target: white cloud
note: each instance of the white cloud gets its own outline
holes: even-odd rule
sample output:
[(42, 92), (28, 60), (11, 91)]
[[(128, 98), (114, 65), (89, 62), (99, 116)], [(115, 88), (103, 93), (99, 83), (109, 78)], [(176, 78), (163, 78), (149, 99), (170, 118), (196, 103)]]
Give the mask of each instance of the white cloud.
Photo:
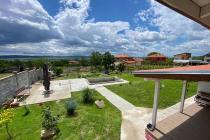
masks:
[(57, 27), (57, 26), (54, 19), (50, 16), (48, 14), (43, 8), (41, 4), (36, 0), (1, 0), (0, 9), (0, 36), (2, 36), (0, 44), (20, 43), (27, 42), (37, 42), (44, 41), (50, 39), (57, 38), (61, 38), (61, 33)]
[(210, 42), (210, 37), (209, 39), (210, 34), (209, 30), (208, 30), (197, 23), (189, 19), (162, 5), (158, 3), (153, 0), (150, 0), (150, 7), (149, 9), (140, 11), (135, 18), (139, 17), (139, 19), (135, 19), (136, 21), (140, 20), (147, 23), (151, 26), (158, 28), (160, 34), (164, 35), (162, 36), (167, 36), (167, 40), (164, 42), (159, 42), (159, 44), (163, 43), (161, 49), (164, 50), (168, 50), (167, 54), (171, 55), (182, 52), (187, 51), (187, 52), (191, 52), (195, 55), (202, 55), (207, 52), (210, 52), (210, 46), (206, 43), (203, 42)]
[[(97, 22), (93, 19), (88, 19), (88, 14), (90, 7), (90, 0), (60, 0), (60, 2), (63, 6), (55, 17), (51, 17), (37, 0), (2, 0), (0, 7), (0, 39), (2, 43), (0, 53), (17, 54), (31, 54), (54, 55), (87, 55), (94, 51), (110, 51), (114, 53), (127, 53), (133, 55), (144, 55), (152, 51), (158, 51), (168, 55), (173, 55), (173, 54), (185, 51), (193, 52), (195, 54), (203, 54), (208, 51), (210, 51), (210, 47), (208, 43), (210, 40), (210, 35), (209, 31), (199, 25), (152, 0), (148, 0), (150, 4), (150, 9), (142, 10), (135, 16), (135, 20), (139, 26), (132, 30), (128, 22), (122, 21), (108, 22), (110, 21)], [(145, 22), (147, 26), (141, 26), (141, 22)]]

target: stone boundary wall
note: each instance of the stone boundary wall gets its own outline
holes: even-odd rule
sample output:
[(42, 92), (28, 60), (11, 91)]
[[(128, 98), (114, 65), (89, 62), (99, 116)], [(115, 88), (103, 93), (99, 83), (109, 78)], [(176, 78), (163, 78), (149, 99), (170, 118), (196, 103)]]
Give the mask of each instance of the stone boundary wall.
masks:
[(42, 69), (32, 69), (34, 70), (20, 72), (4, 78), (0, 79), (0, 106), (7, 100), (10, 98), (12, 98), (16, 93), (14, 92), (23, 87), (28, 87), (35, 82), (43, 79), (43, 73)]

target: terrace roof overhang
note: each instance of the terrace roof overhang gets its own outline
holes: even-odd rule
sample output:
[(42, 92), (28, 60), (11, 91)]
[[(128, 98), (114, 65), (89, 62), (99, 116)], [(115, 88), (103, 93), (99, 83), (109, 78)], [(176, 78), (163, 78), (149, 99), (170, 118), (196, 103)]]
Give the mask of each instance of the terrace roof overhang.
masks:
[(210, 0), (155, 0), (162, 4), (168, 7), (185, 16), (191, 19), (204, 26), (208, 29), (210, 30)]
[(162, 79), (170, 79), (179, 80), (196, 81), (210, 81), (210, 64), (206, 65), (193, 66), (179, 67), (163, 69), (147, 70), (133, 71), (134, 76), (147, 78)]
[(153, 71), (149, 72), (145, 72), (141, 71), (143, 72), (137, 71), (138, 72), (133, 72), (134, 76), (147, 78), (160, 79), (168, 79), (179, 80), (196, 81), (209, 81), (210, 83), (210, 70), (208, 71), (159, 71), (157, 72)]

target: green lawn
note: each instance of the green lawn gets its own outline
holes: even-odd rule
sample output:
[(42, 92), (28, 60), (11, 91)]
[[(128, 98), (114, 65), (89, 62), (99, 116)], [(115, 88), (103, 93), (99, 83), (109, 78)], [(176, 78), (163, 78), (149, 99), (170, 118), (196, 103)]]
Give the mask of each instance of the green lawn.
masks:
[[(124, 74), (120, 75), (116, 75), (122, 78), (131, 82), (131, 84), (114, 85), (108, 86), (106, 87), (128, 101), (136, 106), (141, 107), (147, 107), (151, 108), (153, 104), (154, 86), (154, 82), (152, 81), (144, 81), (144, 79), (139, 77), (135, 77), (131, 74)], [(174, 80), (162, 80), (161, 82), (160, 99), (159, 104), (159, 108), (165, 108), (171, 106), (180, 101), (182, 89), (182, 81)], [(197, 84), (193, 82), (191, 82), (190, 84), (189, 82), (187, 97), (189, 97), (195, 94), (197, 89)]]
[(6, 77), (10, 75), (12, 75), (12, 73), (0, 73), (0, 79)]
[[(66, 111), (64, 107), (64, 100), (58, 103), (54, 102), (50, 102), (46, 103), (42, 106), (36, 105), (29, 105), (31, 113), (25, 117), (21, 116), (24, 114), (24, 108), (20, 107), (14, 110), (14, 120), (10, 124), (10, 130), (15, 140), (36, 140), (40, 139), (41, 123), (42, 118), (41, 117), (42, 109), (47, 106), (50, 106), (51, 110), (52, 110), (54, 115), (61, 114), (61, 118), (59, 122), (59, 127), (61, 131), (61, 135), (57, 138), (60, 140), (95, 140), (93, 139), (102, 140), (120, 140), (121, 113), (112, 105), (94, 90), (94, 95), (96, 99), (103, 99), (105, 102), (105, 108), (99, 110), (94, 104), (90, 105), (84, 105), (81, 101), (80, 97), (81, 92), (73, 93), (73, 98), (77, 100), (78, 104), (78, 107), (76, 111), (77, 115), (73, 117), (66, 117)], [(7, 140), (6, 130), (0, 127), (0, 140)]]

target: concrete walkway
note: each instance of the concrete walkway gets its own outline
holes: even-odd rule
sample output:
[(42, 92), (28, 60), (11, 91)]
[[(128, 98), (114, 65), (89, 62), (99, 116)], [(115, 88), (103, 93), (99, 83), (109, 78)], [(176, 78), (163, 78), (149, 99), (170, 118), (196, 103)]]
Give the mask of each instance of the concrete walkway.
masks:
[(98, 86), (100, 87), (95, 87), (96, 92), (97, 91), (109, 101), (121, 111), (125, 111), (135, 109), (135, 106), (130, 103), (119, 96), (106, 88), (103, 86)]
[[(96, 92), (97, 91), (115, 106), (122, 112), (121, 134), (121, 140), (145, 140), (145, 129), (147, 124), (151, 122), (152, 112), (152, 108), (136, 107), (116, 94), (109, 90), (103, 86), (102, 86), (95, 87)], [(178, 103), (168, 108), (162, 110), (158, 110), (157, 121), (157, 122), (162, 120), (171, 115), (179, 111), (180, 103)], [(186, 107), (194, 103), (194, 97), (192, 97), (185, 100), (185, 107)]]

